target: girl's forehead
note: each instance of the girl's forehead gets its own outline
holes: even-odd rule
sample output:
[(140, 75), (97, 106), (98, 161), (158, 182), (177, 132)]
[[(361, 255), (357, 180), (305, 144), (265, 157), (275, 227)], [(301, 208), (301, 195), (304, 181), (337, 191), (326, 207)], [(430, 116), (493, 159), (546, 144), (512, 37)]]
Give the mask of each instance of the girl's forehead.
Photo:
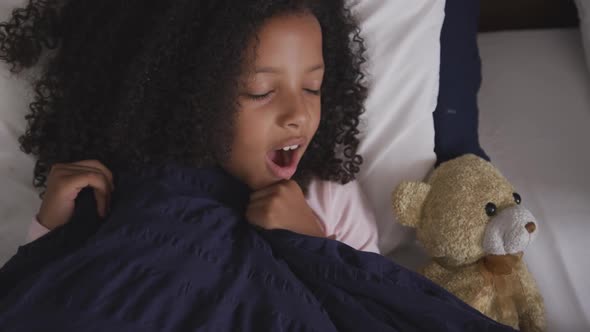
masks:
[(305, 13), (289, 14), (276, 16), (269, 19), (261, 26), (256, 35), (256, 38), (252, 38), (246, 57), (249, 63), (250, 69), (260, 72), (272, 72), (273, 64), (282, 63), (286, 60), (299, 62), (307, 60), (312, 61), (314, 57), (316, 62), (323, 58), (322, 49), (322, 32), (321, 27), (316, 17), (311, 14)]
[(280, 36), (303, 32), (313, 34), (319, 33), (321, 36), (321, 27), (319, 22), (313, 14), (309, 13), (289, 13), (287, 14), (275, 15), (264, 22), (259, 29), (258, 34), (259, 38), (277, 38)]

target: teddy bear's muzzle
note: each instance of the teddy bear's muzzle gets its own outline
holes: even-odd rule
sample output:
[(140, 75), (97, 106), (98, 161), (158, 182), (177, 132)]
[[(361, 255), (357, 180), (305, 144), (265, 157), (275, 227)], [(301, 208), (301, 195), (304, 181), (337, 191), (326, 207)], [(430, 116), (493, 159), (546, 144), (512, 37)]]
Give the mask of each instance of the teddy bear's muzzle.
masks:
[(485, 230), (483, 242), (483, 248), (485, 253), (489, 255), (498, 255), (515, 254), (524, 251), (529, 244), (535, 239), (538, 232), (538, 223), (530, 211), (520, 205), (516, 205), (501, 210), (496, 216), (492, 217)]

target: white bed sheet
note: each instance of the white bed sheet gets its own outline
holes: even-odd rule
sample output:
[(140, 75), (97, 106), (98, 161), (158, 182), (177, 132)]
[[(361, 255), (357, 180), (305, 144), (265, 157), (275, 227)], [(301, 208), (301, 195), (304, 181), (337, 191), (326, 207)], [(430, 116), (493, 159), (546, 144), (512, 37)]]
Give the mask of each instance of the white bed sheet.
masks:
[(539, 236), (525, 254), (525, 258), (545, 298), (549, 331), (590, 331), (590, 259), (587, 254), (590, 240), (590, 119), (590, 76), (585, 65), (579, 31), (570, 29), (533, 31), (480, 34), (479, 42), (483, 67), (483, 82), (480, 94), (480, 140), (493, 162), (515, 186), (523, 198), (523, 202), (541, 222)]

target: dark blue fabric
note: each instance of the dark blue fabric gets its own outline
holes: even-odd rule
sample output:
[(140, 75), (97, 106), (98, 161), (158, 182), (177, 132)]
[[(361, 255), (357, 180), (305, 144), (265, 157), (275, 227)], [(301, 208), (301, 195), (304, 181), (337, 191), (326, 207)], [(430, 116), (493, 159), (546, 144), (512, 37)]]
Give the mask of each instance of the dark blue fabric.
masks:
[(74, 216), (69, 223), (30, 244), (20, 247), (17, 253), (0, 271), (0, 331), (86, 331), (323, 331), (513, 331), (482, 315), (433, 283), (377, 254), (357, 251), (337, 241), (304, 236), (283, 230), (267, 231), (252, 226), (243, 217), (249, 195), (247, 188), (220, 169), (191, 169), (168, 166), (146, 170), (143, 174), (118, 174), (110, 216), (104, 222), (97, 219), (92, 193), (85, 190), (78, 199)]
[(480, 4), (480, 0), (447, 0), (445, 7), (445, 17), (440, 38), (441, 48), (440, 81), (438, 103), (435, 112), (433, 113), (435, 130), (435, 152), (437, 156), (436, 167), (441, 163), (465, 154), (471, 153), (489, 161), (490, 159), (480, 146), (478, 132), (478, 111), (477, 96), (481, 83), (481, 64), (477, 42), (477, 38)]

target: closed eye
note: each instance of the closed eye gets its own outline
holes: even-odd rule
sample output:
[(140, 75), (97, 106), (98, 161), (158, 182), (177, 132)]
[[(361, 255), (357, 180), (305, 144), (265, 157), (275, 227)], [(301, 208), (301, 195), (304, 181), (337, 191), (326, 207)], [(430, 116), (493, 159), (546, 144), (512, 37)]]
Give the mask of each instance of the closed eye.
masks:
[(271, 95), (273, 91), (269, 91), (268, 93), (259, 95), (250, 94), (246, 95), (248, 96), (248, 98), (255, 100), (263, 100), (267, 98)]
[(305, 91), (314, 95), (320, 95), (321, 90), (320, 90), (304, 89)]

